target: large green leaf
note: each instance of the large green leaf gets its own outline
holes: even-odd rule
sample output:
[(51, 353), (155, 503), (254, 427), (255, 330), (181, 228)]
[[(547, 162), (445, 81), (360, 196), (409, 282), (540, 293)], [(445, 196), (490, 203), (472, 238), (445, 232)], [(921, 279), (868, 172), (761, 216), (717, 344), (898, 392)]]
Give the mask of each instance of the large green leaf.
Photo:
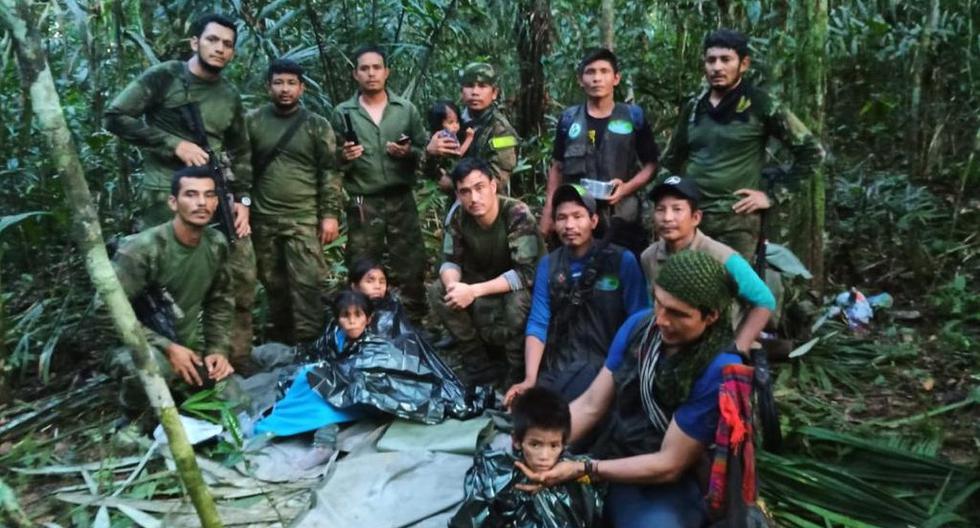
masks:
[(6, 229), (21, 222), (22, 221), (32, 217), (50, 215), (51, 213), (44, 211), (33, 211), (0, 217), (0, 235)]

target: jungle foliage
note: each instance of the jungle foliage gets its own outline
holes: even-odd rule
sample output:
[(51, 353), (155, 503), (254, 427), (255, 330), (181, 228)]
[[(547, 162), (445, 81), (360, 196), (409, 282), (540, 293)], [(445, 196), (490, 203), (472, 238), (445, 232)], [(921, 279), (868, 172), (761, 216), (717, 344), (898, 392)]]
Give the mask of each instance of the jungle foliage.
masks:
[[(225, 74), (240, 87), (248, 108), (264, 102), (264, 71), (269, 59), (285, 55), (309, 70), (306, 105), (322, 114), (354, 92), (349, 56), (355, 46), (373, 41), (389, 52), (390, 86), (420, 106), (458, 94), (457, 70), (469, 61), (486, 60), (499, 66), (503, 90), (500, 102), (525, 139), (514, 188), (531, 204), (540, 205), (555, 118), (562, 108), (581, 99), (573, 70), (583, 50), (602, 41), (600, 13), (612, 6), (615, 48), (624, 68), (618, 96), (644, 106), (663, 148), (674, 124), (680, 102), (701, 90), (700, 43), (705, 32), (720, 25), (742, 29), (753, 37), (753, 80), (769, 89), (820, 135), (829, 156), (821, 178), (796, 194), (782, 191), (772, 238), (806, 248), (824, 246), (811, 265), (823, 266), (822, 284), (798, 287), (799, 320), (810, 322), (829, 296), (854, 285), (867, 293), (888, 291), (897, 299), (894, 309), (876, 318), (870, 334), (859, 336), (835, 322), (794, 336), (818, 339), (811, 348), (777, 367), (777, 393), (789, 442), (787, 452), (760, 456), (763, 495), (782, 526), (976, 525), (978, 424), (980, 277), (980, 170), (975, 156), (980, 148), (979, 8), (975, 0), (903, 2), (895, 0), (617, 0), (393, 0), (388, 2), (341, 0), (168, 0), (50, 0), (33, 4), (62, 104), (106, 233), (128, 233), (133, 223), (128, 205), (140, 183), (140, 154), (101, 128), (103, 109), (128, 81), (157, 61), (187, 57), (189, 24), (199, 13), (218, 9), (240, 20), (237, 56)], [(0, 35), (0, 378), (0, 410), (0, 460), (3, 466), (35, 467), (52, 462), (42, 422), (8, 429), (10, 417), (43, 394), (90, 380), (104, 351), (116, 343), (111, 324), (94, 295), (79, 252), (69, 237), (71, 211), (30, 108), (27, 87), (17, 68), (11, 35)], [(431, 261), (438, 245), (444, 199), (430, 183), (421, 183), (418, 196)], [(336, 281), (342, 276), (341, 239), (328, 248)], [(827, 225), (800, 227), (800, 209)], [(16, 489), (27, 484), (26, 476), (0, 473)], [(91, 521), (76, 509), (69, 516), (83, 526)], [(168, 493), (180, 495), (173, 480), (158, 485)], [(773, 163), (786, 161), (777, 145), (772, 145)], [(11, 493), (0, 479), (0, 500)]]

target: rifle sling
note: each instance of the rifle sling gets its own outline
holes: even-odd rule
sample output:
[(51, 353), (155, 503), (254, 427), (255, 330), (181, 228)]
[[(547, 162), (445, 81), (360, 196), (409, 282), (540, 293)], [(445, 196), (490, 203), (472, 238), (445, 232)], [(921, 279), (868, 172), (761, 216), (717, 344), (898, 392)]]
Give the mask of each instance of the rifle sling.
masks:
[(282, 151), (298, 130), (305, 122), (310, 113), (304, 108), (299, 109), (300, 114), (297, 118), (281, 136), (274, 147), (266, 154), (260, 158), (253, 166), (253, 178), (257, 179), (262, 176), (268, 167)]

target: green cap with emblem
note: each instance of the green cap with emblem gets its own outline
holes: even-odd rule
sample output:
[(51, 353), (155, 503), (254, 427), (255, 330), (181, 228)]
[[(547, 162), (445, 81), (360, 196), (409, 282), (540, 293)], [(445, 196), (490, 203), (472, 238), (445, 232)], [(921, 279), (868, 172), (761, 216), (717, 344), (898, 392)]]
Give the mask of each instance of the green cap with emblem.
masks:
[(491, 64), (482, 62), (475, 62), (469, 64), (463, 68), (460, 77), (460, 82), (462, 85), (473, 84), (479, 82), (495, 86), (497, 82), (497, 73), (495, 69)]

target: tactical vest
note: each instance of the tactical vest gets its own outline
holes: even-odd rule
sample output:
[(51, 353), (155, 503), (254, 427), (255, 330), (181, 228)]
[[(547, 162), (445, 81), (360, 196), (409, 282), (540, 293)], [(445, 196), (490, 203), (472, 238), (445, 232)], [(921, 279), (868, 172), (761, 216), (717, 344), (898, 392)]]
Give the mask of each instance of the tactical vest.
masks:
[(607, 123), (607, 128), (600, 145), (596, 148), (589, 139), (586, 105), (578, 105), (565, 112), (572, 112), (572, 122), (568, 130), (562, 167), (562, 173), (566, 182), (575, 183), (584, 178), (606, 181), (617, 178), (625, 182), (634, 176), (640, 164), (636, 152), (635, 126), (629, 105), (622, 103), (616, 103)]
[[(640, 165), (636, 150), (636, 126), (629, 105), (624, 103), (616, 103), (607, 123), (607, 127), (601, 143), (596, 147), (589, 138), (586, 104), (575, 106), (567, 110), (565, 115), (571, 114), (572, 122), (568, 129), (562, 166), (562, 173), (565, 183), (577, 183), (583, 178), (606, 181), (618, 178), (624, 182), (633, 178)], [(641, 214), (639, 197), (634, 194), (625, 198), (610, 209), (605, 201), (600, 201), (600, 214), (607, 226), (611, 215), (630, 223), (639, 223)]]
[[(615, 395), (606, 424), (601, 435), (595, 444), (593, 451), (598, 458), (620, 458), (659, 451), (666, 431), (658, 431), (646, 414), (641, 397), (638, 350), (648, 325), (652, 323), (655, 312), (651, 311), (649, 315), (638, 321), (629, 336), (622, 363), (613, 375), (615, 384)], [(675, 409), (665, 409), (665, 413), (671, 418)]]
[(548, 279), (551, 313), (546, 346), (544, 370), (548, 372), (567, 369), (575, 363), (586, 363), (594, 365), (596, 372), (603, 364), (609, 347), (616, 332), (627, 316), (623, 300), (623, 286), (620, 280), (620, 270), (624, 248), (613, 244), (597, 243), (590, 251), (590, 255), (577, 282), (572, 279), (569, 260), (571, 256), (569, 250), (563, 246), (550, 253)]

